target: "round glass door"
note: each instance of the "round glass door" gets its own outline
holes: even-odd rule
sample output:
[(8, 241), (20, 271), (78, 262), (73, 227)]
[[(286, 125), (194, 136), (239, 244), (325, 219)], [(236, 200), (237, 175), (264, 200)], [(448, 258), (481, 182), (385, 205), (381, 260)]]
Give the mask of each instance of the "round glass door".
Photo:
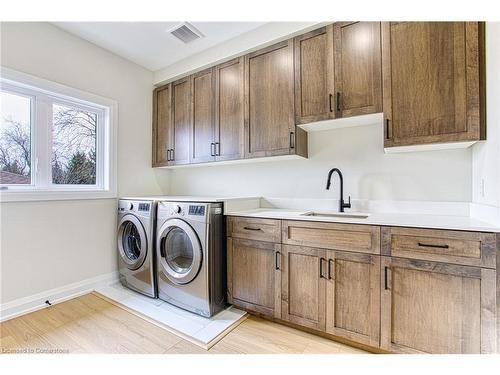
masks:
[(120, 222), (118, 233), (118, 246), (121, 257), (129, 269), (135, 270), (142, 266), (147, 252), (147, 243), (144, 228), (138, 219), (133, 215), (125, 215)]
[(170, 280), (177, 284), (186, 284), (193, 280), (197, 275), (201, 267), (202, 255), (202, 250), (197, 235), (189, 224), (179, 219), (169, 219), (162, 227), (159, 232), (157, 247), (159, 249), (160, 263), (163, 271)]

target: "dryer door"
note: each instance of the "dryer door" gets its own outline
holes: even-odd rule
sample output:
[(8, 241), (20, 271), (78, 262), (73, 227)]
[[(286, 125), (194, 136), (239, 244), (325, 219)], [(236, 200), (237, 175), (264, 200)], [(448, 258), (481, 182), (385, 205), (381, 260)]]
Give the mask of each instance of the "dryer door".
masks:
[(158, 232), (157, 243), (157, 248), (159, 252), (159, 263), (161, 271), (167, 276), (169, 280), (176, 284), (186, 284), (192, 281), (198, 274), (202, 264), (202, 248), (198, 236), (192, 227), (186, 222), (180, 219), (174, 218), (166, 221), (162, 226)]
[(120, 221), (118, 227), (118, 247), (121, 258), (128, 268), (132, 270), (136, 270), (142, 266), (146, 257), (148, 249), (145, 229), (139, 219), (134, 214), (126, 214)]

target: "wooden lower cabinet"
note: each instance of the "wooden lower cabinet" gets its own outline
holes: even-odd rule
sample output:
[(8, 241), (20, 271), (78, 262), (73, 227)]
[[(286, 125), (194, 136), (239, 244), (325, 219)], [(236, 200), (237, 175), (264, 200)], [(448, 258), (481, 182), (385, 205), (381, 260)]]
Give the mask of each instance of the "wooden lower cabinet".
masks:
[(381, 278), (381, 348), (395, 353), (441, 353), (445, 354), (492, 353), (496, 350), (495, 270), (490, 269), (400, 258), (382, 257)]
[(327, 282), (326, 269), (327, 265), (326, 258), (326, 250), (321, 249), (298, 246), (283, 245), (282, 286), (282, 319), (300, 325), (319, 330), (324, 331), (326, 320), (325, 314), (326, 280)]
[(380, 256), (351, 252), (327, 251), (327, 260), (326, 307), (326, 332), (330, 334), (375, 347), (379, 347), (380, 317)]
[[(496, 353), (500, 322), (497, 318), (497, 309), (500, 305), (500, 279), (495, 268), (500, 267), (500, 235), (451, 231), (403, 228), (382, 228), (382, 238), (379, 226), (368, 226), (286, 221), (250, 218), (229, 217), (228, 239), (228, 302), (249, 311), (336, 338), (349, 341), (377, 351), (400, 353), (462, 354), (477, 353)], [(430, 255), (429, 243), (437, 254), (432, 254), (437, 260), (425, 258)], [(282, 229), (281, 245), (276, 234)], [(455, 263), (459, 255), (465, 264)], [(493, 251), (496, 255), (496, 264), (492, 263)], [(317, 247), (320, 238), (325, 248)], [(471, 253), (476, 257), (469, 257), (469, 250), (478, 248)], [(382, 241), (382, 256), (378, 253)], [(401, 256), (403, 248), (407, 257)], [(253, 237), (247, 237), (247, 230)]]
[(228, 302), (245, 309), (276, 318), (281, 318), (281, 284), (280, 255), (281, 245), (275, 243), (241, 239), (235, 238), (228, 238), (227, 245), (227, 256)]

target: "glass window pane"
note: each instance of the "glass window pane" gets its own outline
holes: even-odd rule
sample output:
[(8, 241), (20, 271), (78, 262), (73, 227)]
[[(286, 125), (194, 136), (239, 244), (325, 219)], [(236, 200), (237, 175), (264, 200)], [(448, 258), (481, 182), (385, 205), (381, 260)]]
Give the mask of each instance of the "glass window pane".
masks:
[(97, 137), (96, 135), (98, 118), (97, 113), (59, 104), (53, 104), (53, 141), (52, 164), (52, 183), (57, 184), (96, 185), (96, 145)]
[(14, 184), (19, 185), (31, 184), (31, 98), (4, 91), (1, 91), (0, 146), (0, 184), (10, 185)]

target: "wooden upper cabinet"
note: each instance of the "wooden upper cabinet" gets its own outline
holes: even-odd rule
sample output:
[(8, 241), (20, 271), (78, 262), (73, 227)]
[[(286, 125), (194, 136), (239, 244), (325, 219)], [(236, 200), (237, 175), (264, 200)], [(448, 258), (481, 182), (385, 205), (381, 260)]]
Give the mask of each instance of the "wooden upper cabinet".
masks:
[(234, 238), (228, 238), (227, 247), (227, 282), (228, 302), (240, 307), (272, 317), (281, 318), (281, 272), (280, 268), (281, 256), (281, 245), (276, 243), (264, 242)]
[(382, 257), (381, 280), (381, 348), (394, 352), (409, 353), (462, 354), (479, 353), (495, 353), (496, 342), (495, 270), (476, 267), (454, 265), (410, 259)]
[(245, 56), (246, 71), (245, 76), (245, 157), (258, 157), (292, 154), (295, 142), (294, 99), (293, 40), (288, 40), (257, 51)]
[(333, 83), (334, 76), (333, 57), (333, 25), (330, 25), (299, 36), (294, 39), (295, 49), (294, 53), (295, 65), (295, 120), (296, 124), (302, 124), (329, 119), (335, 116), (333, 97), (334, 90)]
[(335, 105), (336, 117), (347, 117), (382, 112), (382, 79), (381, 56), (381, 35), (380, 22), (342, 22), (334, 24), (333, 33), (334, 41), (335, 85)]
[(173, 132), (172, 130), (171, 107), (171, 85), (169, 84), (155, 89), (153, 93), (153, 134), (152, 138), (153, 144), (153, 167), (163, 166), (168, 165), (170, 153), (170, 149), (172, 148), (172, 142), (171, 137)]
[(215, 67), (216, 84), (215, 85), (215, 147), (216, 160), (222, 160), (243, 159), (244, 117), (244, 58), (240, 57)]
[(283, 245), (282, 288), (282, 319), (300, 325), (318, 330), (325, 331), (325, 306), (327, 271), (326, 250), (321, 249), (298, 246)]
[(197, 163), (211, 161), (215, 161), (214, 121), (215, 103), (215, 76), (213, 68), (210, 68), (192, 75), (191, 77), (192, 103), (191, 113), (192, 115), (190, 141), (191, 139), (190, 156), (190, 163)]
[(327, 251), (327, 260), (326, 315), (326, 332), (341, 337), (375, 347), (379, 347), (380, 319), (380, 256), (350, 252), (331, 251)]
[(484, 138), (484, 109), (482, 73), (484, 37), (483, 24), (475, 22), (400, 22), (400, 23), (382, 23), (382, 50), (385, 140), (385, 147), (421, 144), (479, 140)]
[(173, 150), (170, 164), (185, 164), (189, 163), (190, 143), (191, 113), (191, 81), (189, 76), (172, 83), (172, 99), (173, 143)]

